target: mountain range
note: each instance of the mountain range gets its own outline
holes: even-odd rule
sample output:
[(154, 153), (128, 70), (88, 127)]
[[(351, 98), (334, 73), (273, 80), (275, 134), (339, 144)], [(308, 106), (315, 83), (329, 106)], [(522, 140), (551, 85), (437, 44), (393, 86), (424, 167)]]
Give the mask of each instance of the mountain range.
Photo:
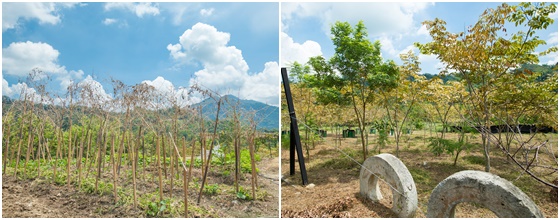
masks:
[[(220, 112), (219, 119), (223, 120), (233, 115), (235, 109), (241, 116), (241, 120), (243, 124), (248, 124), (254, 112), (254, 119), (257, 123), (257, 130), (277, 131), (279, 128), (279, 107), (268, 105), (264, 103), (252, 100), (244, 100), (232, 95), (226, 95), (221, 97), (222, 101)], [(216, 120), (217, 103), (213, 98), (208, 98), (199, 103), (193, 105), (192, 107), (196, 109), (201, 105), (203, 114), (207, 118), (211, 120)]]

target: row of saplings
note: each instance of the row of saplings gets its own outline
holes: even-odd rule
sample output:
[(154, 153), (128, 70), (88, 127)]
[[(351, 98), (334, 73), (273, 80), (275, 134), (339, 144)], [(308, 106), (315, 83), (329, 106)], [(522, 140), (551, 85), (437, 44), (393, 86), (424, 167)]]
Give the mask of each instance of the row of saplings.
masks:
[[(113, 192), (115, 205), (119, 203), (119, 197), (128, 197), (131, 193), (134, 207), (138, 207), (139, 196), (137, 195), (138, 179), (146, 179), (146, 170), (155, 170), (148, 165), (154, 161), (157, 172), (159, 193), (159, 200), (164, 201), (163, 189), (167, 187), (164, 183), (164, 178), (169, 180), (170, 186), (170, 194), (173, 194), (174, 179), (182, 174), (183, 179), (184, 203), (184, 215), (189, 217), (188, 200), (189, 186), (191, 182), (193, 166), (202, 167), (202, 184), (193, 184), (200, 187), (197, 200), (198, 205), (205, 186), (208, 169), (213, 160), (212, 146), (207, 152), (206, 135), (201, 135), (200, 139), (193, 138), (189, 144), (184, 137), (176, 142), (172, 134), (164, 135), (154, 135), (155, 157), (147, 156), (141, 125), (135, 138), (131, 132), (126, 132), (119, 136), (100, 131), (97, 136), (97, 141), (93, 143), (94, 136), (93, 129), (88, 129), (85, 134), (78, 132), (67, 135), (74, 138), (68, 140), (69, 145), (67, 151), (61, 148), (64, 135), (59, 128), (55, 140), (56, 149), (51, 149), (53, 142), (45, 138), (43, 129), (32, 129), (28, 132), (27, 145), (23, 144), (25, 138), (19, 138), (14, 145), (11, 142), (9, 125), (4, 140), (3, 165), (5, 174), (7, 165), (14, 167), (13, 172), (14, 178), (21, 174), (20, 168), (23, 164), (23, 176), (28, 177), (36, 166), (35, 178), (45, 175), (52, 176), (53, 181), (60, 184), (66, 183), (69, 188), (73, 181), (81, 188), (87, 188), (91, 192)], [(236, 143), (235, 149), (236, 157), (234, 181), (238, 199), (240, 190), (244, 192), (241, 199), (256, 198), (255, 191), (257, 187), (254, 145), (254, 132), (247, 136), (251, 160), (251, 177), (252, 195), (239, 187), (239, 178), (241, 173), (240, 148)], [(108, 168), (113, 183), (104, 183), (103, 178), (103, 171)], [(124, 188), (117, 189), (119, 184), (123, 187), (128, 181), (132, 181), (132, 192), (123, 193)], [(120, 175), (122, 164), (128, 164), (131, 169), (129, 175)], [(92, 168), (94, 171), (95, 185), (88, 177)], [(217, 133), (210, 135), (212, 139), (209, 143), (216, 143)], [(195, 158), (195, 149), (201, 150), (201, 158)], [(38, 144), (34, 144), (32, 140), (36, 140), (38, 135)], [(19, 160), (25, 153), (25, 161)], [(72, 169), (71, 164), (75, 164), (75, 170)], [(188, 145), (192, 146), (191, 150), (187, 150)], [(143, 207), (149, 210), (154, 207)], [(64, 172), (60, 167), (67, 168)], [(126, 182), (121, 182), (124, 176)], [(201, 144), (196, 147), (198, 140)], [(52, 152), (55, 156), (50, 155), (53, 150), (57, 152)], [(192, 151), (188, 157), (188, 151)], [(106, 158), (107, 153), (111, 156)]]
[[(477, 203), (489, 209), (501, 218), (543, 218), (543, 214), (532, 200), (524, 193), (510, 182), (496, 175), (480, 171), (466, 170), (455, 173), (442, 181), (434, 188), (429, 199), (426, 217), (431, 218), (454, 217), (456, 204), (466, 202), (472, 202)], [(393, 191), (393, 204), (392, 211), (400, 217), (414, 217), (418, 206), (418, 201), (416, 187), (411, 174), (403, 163), (393, 155), (384, 153), (369, 158), (364, 162), (360, 174), (360, 194), (376, 202), (382, 199), (378, 181), (386, 181)]]

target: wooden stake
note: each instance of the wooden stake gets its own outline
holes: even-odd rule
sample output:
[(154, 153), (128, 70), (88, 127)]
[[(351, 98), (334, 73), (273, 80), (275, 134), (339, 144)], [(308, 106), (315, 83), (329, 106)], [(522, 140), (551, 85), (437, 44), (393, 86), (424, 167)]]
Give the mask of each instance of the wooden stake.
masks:
[(98, 189), (98, 185), (99, 179), (101, 176), (101, 164), (103, 160), (101, 153), (102, 151), (102, 141), (103, 131), (100, 131), (102, 132), (98, 134), (97, 142), (98, 148), (98, 153), (97, 168), (97, 172), (95, 184), (95, 190), (97, 193)]
[[(159, 193), (160, 201), (164, 200), (163, 199), (162, 177), (162, 173), (160, 163), (160, 150), (159, 135), (156, 140), (156, 162), (158, 171), (159, 181)], [(163, 138), (162, 141), (163, 143)]]
[(114, 146), (115, 142), (115, 138), (114, 134), (111, 134), (111, 159), (113, 175), (113, 190), (114, 194), (115, 204), (118, 202), (117, 185), (117, 179), (116, 166), (115, 153)]
[[(10, 135), (11, 135), (10, 132), (11, 129), (9, 128), (12, 126), (6, 125), (7, 129), (6, 130), (6, 136), (4, 137), (5, 143), (5, 150), (3, 156), (3, 174), (7, 173), (6, 172), (6, 165), (9, 157)], [(3, 126), (5, 125), (3, 124), (2, 124)]]
[(82, 136), (80, 143), (80, 147), (79, 152), (77, 163), (78, 171), (78, 186), (80, 189), (81, 185), (82, 169), (82, 159), (84, 143), (86, 141), (84, 137)]
[(24, 177), (26, 174), (27, 169), (27, 165), (30, 155), (30, 153), (33, 141), (33, 133), (31, 125), (29, 126), (28, 135), (28, 142), (27, 147), (26, 160), (24, 164)]

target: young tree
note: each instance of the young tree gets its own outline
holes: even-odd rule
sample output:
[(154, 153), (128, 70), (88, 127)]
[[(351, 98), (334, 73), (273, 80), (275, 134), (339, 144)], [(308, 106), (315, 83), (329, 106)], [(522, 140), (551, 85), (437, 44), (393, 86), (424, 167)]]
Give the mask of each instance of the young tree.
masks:
[(321, 82), (320, 90), (316, 90), (319, 101), (330, 103), (349, 103), (353, 108), (360, 132), (363, 154), (363, 159), (366, 160), (368, 155), (365, 138), (366, 114), (366, 105), (373, 100), (375, 94), (397, 86), (398, 74), (398, 70), (395, 63), (391, 61), (385, 62), (381, 56), (381, 44), (377, 41), (373, 43), (367, 38), (367, 31), (365, 26), (361, 20), (354, 28), (347, 22), (336, 22), (331, 28), (332, 40), (335, 47), (335, 54), (328, 62), (322, 57), (317, 57), (311, 58), (309, 62), (316, 74), (317, 82)]
[[(537, 30), (545, 29), (555, 21), (547, 15), (555, 12), (556, 4), (539, 3), (534, 5), (530, 3), (522, 3), (518, 6), (511, 6), (505, 3), (494, 9), (487, 9), (480, 17), (478, 22), (469, 28), (466, 33), (451, 33), (445, 29), (446, 22), (439, 19), (423, 22), (434, 41), (424, 44), (416, 44), (424, 54), (435, 54), (444, 64), (444, 72), (454, 71), (461, 79), (469, 93), (463, 100), (467, 113), (468, 121), (480, 130), (486, 163), (485, 171), (490, 171), (490, 159), (489, 152), (491, 131), (490, 129), (493, 110), (490, 99), (494, 93), (502, 91), (496, 85), (498, 81), (509, 73), (511, 69), (516, 68), (525, 63), (538, 63), (538, 55), (542, 55), (558, 50), (555, 46), (538, 54), (534, 53), (538, 46), (546, 44), (546, 42), (535, 35)], [(507, 23), (513, 23), (516, 27), (524, 30), (512, 34), (507, 31), (506, 27)]]

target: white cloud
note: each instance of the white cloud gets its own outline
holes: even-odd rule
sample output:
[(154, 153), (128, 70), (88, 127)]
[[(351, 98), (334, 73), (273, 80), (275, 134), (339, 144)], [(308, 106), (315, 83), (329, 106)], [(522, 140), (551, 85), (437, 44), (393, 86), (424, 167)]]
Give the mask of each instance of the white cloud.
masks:
[(429, 37), (430, 36), (428, 31), (426, 25), (422, 25), (417, 31), (416, 34), (419, 35), (425, 36)]
[(39, 24), (46, 24), (55, 25), (61, 22), (60, 16), (58, 13), (59, 9), (64, 8), (70, 8), (77, 4), (75, 3), (39, 3), (27, 2), (23, 3), (19, 2), (3, 2), (2, 5), (2, 31), (9, 29), (16, 28), (20, 20), (28, 20), (37, 19), (39, 22)]
[(100, 105), (104, 104), (111, 100), (112, 100), (111, 96), (107, 94), (100, 82), (94, 80), (89, 74), (85, 79), (78, 83), (78, 85), (81, 89), (80, 95), (83, 95), (79, 98), (83, 105), (92, 106), (93, 103)]
[(337, 21), (346, 21), (353, 25), (363, 20), (371, 37), (381, 33), (395, 34), (396, 33), (408, 33), (417, 28), (413, 19), (414, 15), (423, 11), (432, 3), (411, 2), (397, 3), (378, 2), (364, 3), (317, 3), (307, 2), (305, 3), (282, 3), (282, 18), (283, 28), (289, 28), (293, 18), (298, 17), (302, 18), (309, 17), (315, 17), (322, 22), (322, 28), (326, 35), (330, 35), (330, 26)]
[(15, 76), (24, 77), (28, 75), (29, 71), (35, 68), (38, 68), (43, 71), (54, 73), (63, 73), (66, 71), (64, 66), (60, 66), (57, 62), (60, 53), (49, 44), (40, 42), (38, 43), (28, 41), (26, 42), (15, 42), (10, 44), (7, 48), (3, 48), (2, 53), (3, 58), (2, 60), (3, 70), (6, 74)]
[(12, 89), (8, 86), (8, 82), (3, 78), (2, 79), (2, 95), (5, 96), (3, 95), (11, 97), (12, 95)]
[(279, 106), (278, 98), (279, 92), (279, 82), (280, 84), (279, 76), (279, 68), (278, 63), (274, 62), (266, 62), (265, 65), (264, 70), (260, 73), (248, 76), (241, 90), (241, 96), (248, 99), (257, 100), (264, 103), (275, 106)]
[(281, 38), (280, 36), (281, 46), (281, 60), (280, 62), (282, 66), (287, 66), (296, 61), (302, 64), (307, 62), (310, 57), (322, 55), (321, 46), (317, 42), (308, 40), (301, 44), (294, 42), (292, 38), (287, 34), (281, 31)]
[(102, 23), (105, 25), (110, 25), (115, 23), (119, 20), (110, 18), (105, 18)]
[(36, 68), (45, 73), (54, 74), (59, 81), (63, 89), (67, 88), (73, 79), (81, 79), (83, 75), (83, 70), (73, 71), (75, 70), (68, 71), (65, 66), (61, 66), (58, 62), (59, 51), (55, 49), (50, 45), (46, 43), (39, 42), (37, 43), (28, 41), (26, 42), (13, 42), (6, 48), (2, 48), (2, 72), (8, 75), (19, 77), (24, 77), (28, 76), (29, 72)]
[(200, 15), (205, 16), (211, 16), (213, 14), (214, 10), (214, 8), (210, 8), (208, 9), (201, 9), (200, 11)]
[[(190, 85), (198, 84), (215, 92), (233, 94), (249, 95), (253, 93), (247, 91), (258, 85), (252, 84), (258, 82), (278, 88), (279, 84), (277, 80), (275, 85), (271, 85), (266, 81), (260, 77), (269, 73), (272, 64), (266, 63), (264, 72), (256, 74), (248, 74), (249, 68), (242, 55), (242, 52), (234, 46), (228, 46), (231, 34), (219, 31), (213, 26), (201, 23), (196, 23), (192, 28), (185, 31), (179, 38), (179, 44), (170, 44), (166, 47), (170, 52), (170, 56), (176, 61), (180, 63), (197, 62), (201, 64), (203, 69), (196, 71), (190, 81)], [(255, 100), (268, 102), (270, 99), (268, 90), (258, 95), (254, 95)], [(277, 98), (278, 93), (278, 89), (276, 89), (274, 94)]]
[(173, 59), (178, 60), (180, 60), (186, 58), (186, 54), (181, 51), (182, 49), (182, 47), (180, 43), (172, 45), (173, 44), (168, 44), (167, 48), (170, 52), (170, 56), (171, 55)]
[[(171, 107), (172, 102), (178, 103), (176, 105), (183, 107), (195, 103), (200, 102), (201, 98), (189, 94), (189, 90), (185, 88), (181, 87), (176, 89), (174, 85), (169, 81), (160, 76), (153, 80), (145, 80), (141, 82), (154, 88), (152, 95), (160, 98), (160, 99), (156, 98), (154, 101), (147, 103), (154, 109)], [(173, 99), (169, 100), (169, 97), (173, 97)]]
[(123, 2), (115, 2), (113, 3), (106, 3), (104, 7), (105, 10), (107, 11), (119, 9), (120, 10), (127, 10), (136, 14), (136, 16), (140, 17), (141, 18), (145, 15), (150, 15), (154, 16), (160, 13), (158, 4), (154, 4), (145, 2), (141, 3)]
[(431, 55), (420, 54), (419, 56), (418, 54), (418, 60), (422, 65), (424, 67), (422, 71), (423, 73), (438, 74), (439, 74), (441, 70), (445, 67), (443, 63), (438, 59), (436, 55), (431, 54)]
[(546, 42), (547, 44), (552, 45), (558, 44), (558, 31), (551, 33), (548, 35), (549, 37), (548, 41), (547, 39)]
[[(35, 89), (33, 88), (28, 87), (26, 83), (18, 83), (14, 85), (9, 86), (7, 81), (3, 78), (2, 87), (2, 94), (14, 99), (19, 99), (23, 100), (26, 96), (28, 98), (26, 99), (37, 103), (41, 103), (41, 96), (37, 93)], [(46, 100), (43, 99), (43, 102), (47, 105)]]

